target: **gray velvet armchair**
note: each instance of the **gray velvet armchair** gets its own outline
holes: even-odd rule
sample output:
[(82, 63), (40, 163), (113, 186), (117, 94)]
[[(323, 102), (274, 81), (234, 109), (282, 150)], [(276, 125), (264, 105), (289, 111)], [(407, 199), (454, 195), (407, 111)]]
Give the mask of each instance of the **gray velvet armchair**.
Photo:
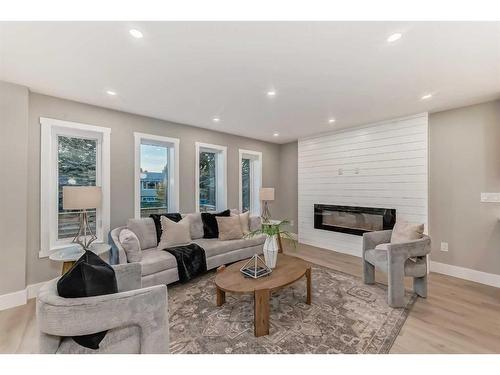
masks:
[(405, 293), (404, 276), (413, 277), (413, 288), (415, 293), (421, 297), (427, 297), (427, 261), (426, 257), (431, 249), (430, 245), (431, 241), (429, 237), (425, 235), (420, 239), (409, 241), (404, 243), (390, 244), (392, 232), (392, 230), (365, 233), (363, 236), (363, 276), (365, 284), (373, 284), (375, 281), (375, 270), (376, 268), (388, 274), (388, 304), (393, 307), (403, 307), (405, 303), (404, 297)]
[[(86, 298), (61, 298), (57, 292), (57, 279), (52, 280), (43, 286), (39, 292), (36, 305), (36, 313), (39, 330), (39, 353), (72, 353), (76, 354), (95, 353), (168, 353), (169, 341), (167, 301), (167, 289), (165, 285), (159, 285), (145, 288), (141, 288), (141, 265), (137, 263), (126, 264), (113, 266), (117, 279), (118, 293)], [(71, 337), (108, 330), (97, 351), (83, 347), (74, 342)]]

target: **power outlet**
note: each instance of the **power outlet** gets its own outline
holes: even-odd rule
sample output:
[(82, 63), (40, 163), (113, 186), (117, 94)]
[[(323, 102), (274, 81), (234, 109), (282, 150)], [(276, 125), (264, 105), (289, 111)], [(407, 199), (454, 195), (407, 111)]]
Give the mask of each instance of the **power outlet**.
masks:
[(446, 242), (441, 242), (441, 251), (448, 252), (448, 243)]
[(290, 226), (293, 226), (294, 225), (294, 221), (292, 220), (290, 220)]
[(482, 192), (481, 195), (481, 202), (488, 203), (500, 203), (500, 193), (492, 193)]

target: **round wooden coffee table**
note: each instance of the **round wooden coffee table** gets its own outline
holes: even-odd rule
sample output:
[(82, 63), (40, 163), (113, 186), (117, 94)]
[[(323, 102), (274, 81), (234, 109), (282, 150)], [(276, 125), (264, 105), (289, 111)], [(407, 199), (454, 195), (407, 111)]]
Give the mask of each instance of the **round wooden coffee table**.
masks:
[(269, 334), (269, 299), (272, 292), (291, 284), (305, 276), (307, 280), (307, 294), (306, 303), (311, 305), (311, 265), (302, 259), (278, 253), (277, 266), (269, 276), (265, 276), (258, 279), (248, 278), (241, 273), (240, 268), (248, 261), (246, 260), (235, 263), (218, 272), (215, 279), (215, 284), (217, 288), (217, 306), (223, 305), (225, 301), (225, 293), (254, 293), (254, 333), (257, 337)]

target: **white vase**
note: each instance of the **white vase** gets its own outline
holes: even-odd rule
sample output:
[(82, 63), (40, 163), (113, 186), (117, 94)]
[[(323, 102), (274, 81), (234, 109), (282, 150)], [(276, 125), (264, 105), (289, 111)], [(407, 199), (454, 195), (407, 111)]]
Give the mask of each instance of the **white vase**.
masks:
[(277, 256), (278, 252), (278, 245), (277, 238), (276, 234), (271, 236), (266, 236), (266, 239), (264, 244), (263, 251), (264, 256), (266, 265), (270, 268), (272, 269), (276, 267)]

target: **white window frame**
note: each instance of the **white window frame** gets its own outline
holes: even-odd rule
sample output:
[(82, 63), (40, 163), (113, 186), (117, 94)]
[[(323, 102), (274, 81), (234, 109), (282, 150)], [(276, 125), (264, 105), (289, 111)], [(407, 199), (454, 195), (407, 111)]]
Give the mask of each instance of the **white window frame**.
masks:
[(259, 216), (261, 212), (261, 203), (259, 197), (260, 188), (262, 187), (262, 152), (253, 151), (251, 150), (239, 149), (239, 156), (238, 163), (239, 173), (238, 171), (239, 179), (239, 211), (243, 212), (242, 191), (242, 159), (250, 159), (250, 179), (251, 183), (250, 194), (250, 214), (253, 216)]
[(168, 167), (168, 175), (169, 179), (168, 184), (168, 208), (169, 212), (179, 212), (180, 208), (179, 203), (179, 150), (180, 140), (181, 139), (143, 133), (134, 132), (135, 146), (135, 171), (134, 176), (135, 196), (134, 200), (135, 218), (140, 218), (141, 190), (140, 170), (141, 166), (141, 158), (140, 147), (143, 141), (146, 141), (150, 144), (164, 147), (168, 147), (168, 159), (167, 163)]
[(199, 142), (195, 142), (195, 206), (196, 212), (200, 212), (200, 208), (199, 195), (200, 191), (199, 187), (200, 179), (199, 166), (200, 156), (200, 152), (212, 152), (216, 154), (216, 179), (217, 183), (216, 188), (216, 210), (219, 211), (227, 208), (227, 147), (225, 146), (210, 144)]
[(97, 216), (96, 230), (97, 242), (106, 242), (110, 226), (110, 139), (111, 129), (109, 128), (48, 118), (40, 117), (41, 133), (41, 164), (40, 187), (40, 225), (41, 229), (40, 236), (41, 241), (39, 254), (39, 258), (48, 257), (52, 252), (70, 245), (73, 238), (58, 240), (58, 169), (57, 165), (58, 157), (58, 136), (77, 137), (94, 139), (98, 141), (96, 164), (96, 185), (102, 188), (102, 202), (101, 207), (97, 209)]

